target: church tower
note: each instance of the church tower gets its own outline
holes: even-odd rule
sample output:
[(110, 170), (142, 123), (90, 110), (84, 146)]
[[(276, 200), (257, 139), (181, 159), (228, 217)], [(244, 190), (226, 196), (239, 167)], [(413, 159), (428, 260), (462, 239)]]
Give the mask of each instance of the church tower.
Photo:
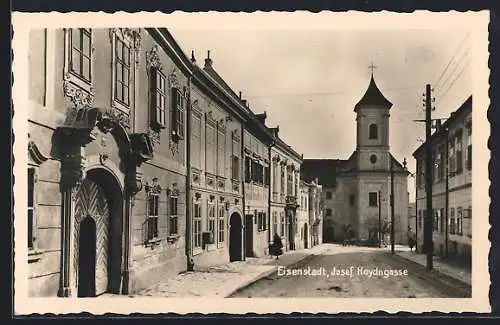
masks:
[(364, 95), (361, 99), (355, 106), (354, 112), (358, 115), (356, 116), (357, 128), (357, 145), (356, 149), (358, 154), (357, 166), (358, 170), (371, 171), (388, 171), (390, 167), (389, 134), (389, 120), (390, 116), (389, 111), (393, 104), (386, 99), (377, 86), (372, 73), (371, 79), (368, 87)]

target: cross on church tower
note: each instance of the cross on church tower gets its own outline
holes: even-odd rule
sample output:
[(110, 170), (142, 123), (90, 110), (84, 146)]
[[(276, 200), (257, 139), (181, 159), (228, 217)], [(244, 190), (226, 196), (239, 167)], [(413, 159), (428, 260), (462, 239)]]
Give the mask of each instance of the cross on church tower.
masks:
[(378, 67), (374, 65), (373, 62), (372, 62), (370, 66), (367, 67), (370, 69), (371, 69), (372, 77), (373, 75), (374, 69), (375, 69)]

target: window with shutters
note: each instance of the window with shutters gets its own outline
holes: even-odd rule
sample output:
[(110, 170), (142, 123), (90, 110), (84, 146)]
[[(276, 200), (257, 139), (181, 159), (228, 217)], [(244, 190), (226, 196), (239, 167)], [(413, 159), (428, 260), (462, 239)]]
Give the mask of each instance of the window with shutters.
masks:
[(201, 248), (202, 240), (202, 229), (201, 231), (202, 222), (201, 203), (199, 202), (194, 202), (193, 207), (193, 247), (196, 248)]
[(158, 238), (158, 227), (159, 195), (156, 193), (148, 193), (147, 208), (148, 215), (147, 216), (147, 236), (146, 241), (152, 241)]
[(275, 211), (273, 212), (272, 221), (272, 229), (273, 234), (279, 234), (278, 224), (278, 220), (277, 211)]
[(240, 145), (239, 138), (233, 134), (232, 137), (232, 150), (231, 171), (231, 178), (234, 180), (239, 180), (240, 178), (240, 152), (241, 150)]
[(115, 60), (114, 69), (114, 77), (115, 82), (114, 87), (114, 99), (126, 107), (130, 107), (130, 81), (131, 59), (131, 53), (130, 48), (122, 39), (115, 35), (115, 47), (114, 56)]
[(150, 111), (151, 127), (155, 130), (162, 129), (166, 127), (167, 97), (167, 89), (166, 78), (159, 68), (155, 67), (152, 67), (150, 72), (151, 102), (151, 113)]
[(225, 132), (219, 128), (218, 127), (217, 138), (217, 175), (220, 176), (225, 177), (225, 162), (226, 158), (225, 149)]
[(270, 168), (269, 166), (265, 166), (263, 169), (264, 173), (264, 185), (269, 186), (270, 184)]
[(191, 135), (192, 139), (190, 148), (191, 150), (191, 161), (193, 166), (201, 169), (201, 119), (197, 114), (192, 114), (192, 124), (191, 131), (192, 129)]
[(280, 188), (281, 194), (285, 194), (285, 185), (286, 181), (285, 168), (284, 166), (281, 166), (281, 176), (280, 180), (281, 180)]
[(172, 90), (172, 138), (177, 141), (184, 138), (185, 118), (185, 109), (186, 99), (183, 91), (179, 88), (173, 87)]
[(207, 122), (206, 125), (205, 147), (206, 163), (206, 172), (216, 175), (216, 161), (217, 160), (216, 153), (217, 148), (216, 147), (216, 133), (215, 126)]
[(291, 169), (289, 168), (287, 171), (287, 195), (293, 195), (293, 173)]
[(467, 125), (467, 143), (466, 162), (466, 168), (469, 170), (473, 169), (472, 168), (472, 143), (471, 139), (472, 131), (472, 124), (470, 121)]
[(213, 203), (208, 203), (208, 211), (207, 226), (208, 232), (211, 232), (215, 239), (216, 234), (215, 231), (216, 218), (215, 213), (215, 204)]
[(170, 196), (169, 199), (170, 206), (169, 223), (169, 235), (177, 235), (178, 233), (178, 197), (176, 196)]
[(225, 209), (223, 204), (221, 203), (218, 208), (218, 239), (219, 247), (223, 247), (220, 244), (224, 242), (225, 238)]

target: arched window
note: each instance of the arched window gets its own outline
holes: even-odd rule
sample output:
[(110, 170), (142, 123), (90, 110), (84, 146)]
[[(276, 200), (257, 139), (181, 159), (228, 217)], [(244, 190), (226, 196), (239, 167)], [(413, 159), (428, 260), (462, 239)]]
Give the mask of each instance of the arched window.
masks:
[(378, 137), (378, 126), (375, 124), (371, 124), (369, 127), (369, 139), (377, 139)]

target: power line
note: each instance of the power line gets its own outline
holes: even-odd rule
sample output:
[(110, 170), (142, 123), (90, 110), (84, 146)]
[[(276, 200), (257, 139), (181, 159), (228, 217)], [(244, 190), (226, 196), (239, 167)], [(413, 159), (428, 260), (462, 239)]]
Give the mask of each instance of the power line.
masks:
[(436, 92), (435, 96), (437, 97), (440, 93), (442, 89), (443, 89), (445, 84), (450, 80), (450, 78), (454, 73), (458, 67), (459, 66), (459, 62), (461, 62), (464, 57), (468, 54), (469, 48), (467, 48), (465, 52), (462, 55), (460, 59), (455, 66), (453, 70), (448, 76), (441, 86), (441, 88)]
[(434, 88), (438, 87), (438, 85), (441, 79), (442, 78), (449, 67), (451, 63), (457, 54), (464, 43), (467, 38), (468, 40), (469, 34), (470, 33), (467, 33), (460, 43), (459, 44), (459, 45), (455, 51), (455, 52), (448, 62), (448, 63), (438, 79), (434, 85)]
[(470, 63), (470, 61), (466, 61), (468, 62), (465, 64), (460, 72), (455, 78), (449, 86), (445, 92), (438, 100), (436, 103), (436, 106), (444, 97), (444, 96), (450, 89), (457, 80), (465, 70), (466, 68)]
[[(281, 97), (290, 97), (313, 96), (330, 96), (341, 95), (354, 94), (354, 92), (342, 91), (338, 91), (340, 92), (335, 92), (313, 93), (309, 93), (287, 94), (271, 94), (265, 95), (245, 96), (248, 98), (258, 98)], [(387, 91), (385, 92), (404, 90), (421, 88), (421, 86), (406, 86), (408, 87), (389, 88), (385, 89), (381, 89), (381, 91)]]

